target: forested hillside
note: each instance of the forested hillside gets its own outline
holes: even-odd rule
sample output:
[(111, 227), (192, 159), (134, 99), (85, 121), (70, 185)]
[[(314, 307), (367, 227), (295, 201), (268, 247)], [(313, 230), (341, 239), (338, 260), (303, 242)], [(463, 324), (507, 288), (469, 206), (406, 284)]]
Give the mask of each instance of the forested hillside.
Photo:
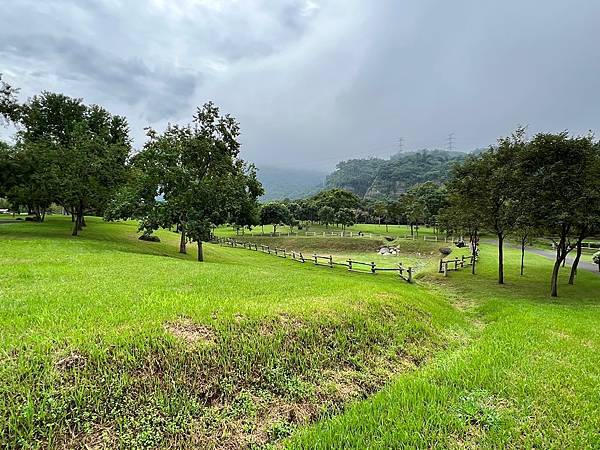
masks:
[(388, 160), (375, 158), (350, 160), (339, 162), (334, 172), (327, 177), (326, 186), (330, 188), (342, 188), (353, 192), (363, 198), (371, 199), (396, 197), (416, 184), (431, 181), (438, 183), (444, 182), (453, 164), (464, 159), (467, 154), (459, 152), (451, 152), (440, 150), (423, 150), (421, 151), (394, 155)]

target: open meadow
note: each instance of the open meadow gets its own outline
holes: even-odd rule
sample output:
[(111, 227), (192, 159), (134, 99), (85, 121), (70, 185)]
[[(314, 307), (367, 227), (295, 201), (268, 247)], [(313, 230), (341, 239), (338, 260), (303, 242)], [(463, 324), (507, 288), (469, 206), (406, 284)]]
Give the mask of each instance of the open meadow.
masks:
[[(412, 285), (390, 276), (361, 274), (304, 264), (238, 248), (206, 244), (204, 264), (177, 252), (178, 234), (164, 230), (157, 233), (162, 243), (138, 241), (135, 222), (107, 223), (91, 217), (80, 237), (69, 236), (70, 218), (50, 216), (45, 223), (12, 223), (0, 225), (0, 359), (0, 440), (6, 448), (190, 448), (258, 448), (276, 444), (293, 448), (486, 447), (533, 447), (592, 448), (600, 445), (600, 386), (600, 335), (600, 276), (580, 270), (575, 287), (561, 277), (561, 297), (550, 300), (547, 290), (551, 260), (528, 254), (525, 277), (518, 276), (518, 251), (507, 250), (506, 286), (495, 285), (495, 247), (485, 244), (475, 278), (467, 268), (444, 277), (436, 273), (437, 256), (412, 247), (396, 258), (410, 260), (418, 250), (425, 263)], [(375, 249), (363, 239), (297, 238), (287, 244), (347, 256), (371, 258)]]

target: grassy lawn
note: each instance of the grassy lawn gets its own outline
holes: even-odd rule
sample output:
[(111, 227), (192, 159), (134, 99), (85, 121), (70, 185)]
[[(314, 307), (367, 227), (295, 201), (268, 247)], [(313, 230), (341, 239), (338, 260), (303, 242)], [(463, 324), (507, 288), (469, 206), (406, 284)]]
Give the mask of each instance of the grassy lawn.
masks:
[[(410, 226), (404, 225), (388, 225), (387, 232), (385, 225), (373, 224), (356, 224), (352, 226), (346, 227), (345, 231), (348, 232), (358, 233), (360, 231), (367, 234), (371, 233), (379, 236), (404, 237), (410, 235)], [(312, 224), (300, 230), (294, 227), (293, 232), (303, 234), (307, 231), (310, 232), (322, 233), (324, 232), (329, 233), (333, 232), (338, 234), (343, 229), (339, 226), (331, 225), (327, 227), (319, 224)], [(220, 236), (236, 236), (236, 231), (231, 227), (223, 226), (216, 229), (216, 234)], [(434, 236), (433, 228), (421, 226), (418, 233), (419, 238), (423, 240), (423, 236)], [(279, 226), (276, 231), (283, 235), (287, 234), (291, 229), (287, 226)], [(273, 226), (264, 225), (264, 233), (273, 233)], [(252, 230), (257, 233), (261, 233), (262, 229), (259, 225)], [(439, 236), (443, 239), (444, 233), (439, 233)]]
[(109, 224), (90, 217), (81, 237), (70, 237), (71, 218), (51, 216), (45, 224), (24, 222), (0, 225), (0, 440), (6, 448), (89, 447), (154, 448), (174, 447), (227, 448), (275, 442), (291, 434), (296, 426), (340, 411), (347, 404), (375, 392), (400, 373), (423, 364), (440, 349), (459, 344), (469, 326), (460, 313), (439, 294), (386, 277), (373, 277), (299, 264), (254, 252), (206, 244), (206, 263), (195, 263), (193, 247), (189, 256), (177, 254), (178, 234), (160, 231), (161, 244), (138, 241), (134, 222)]
[(600, 332), (600, 277), (580, 271), (576, 287), (566, 286), (567, 272), (563, 273), (560, 299), (551, 301), (548, 294), (550, 261), (536, 256), (528, 256), (526, 274), (522, 279), (518, 274), (518, 251), (507, 251), (507, 285), (501, 286), (494, 283), (496, 273), (495, 248), (483, 245), (479, 274), (473, 278), (467, 271), (453, 273), (446, 279), (431, 275), (430, 281), (462, 307), (477, 325), (469, 345), (446, 352), (421, 369), (402, 375), (368, 401), (358, 403), (343, 414), (317, 424), (297, 434), (289, 443), (290, 448), (454, 448), (473, 447), (496, 448), (600, 448)]
[[(426, 261), (414, 286), (386, 276), (371, 276), (301, 264), (252, 251), (206, 244), (204, 264), (195, 262), (193, 245), (187, 256), (177, 254), (178, 234), (161, 230), (162, 243), (139, 242), (135, 223), (106, 223), (90, 217), (81, 237), (70, 237), (70, 217), (51, 217), (44, 223), (0, 224), (0, 442), (7, 448), (260, 448), (274, 444), (297, 448), (549, 448), (598, 448), (600, 425), (600, 276), (580, 270), (575, 287), (566, 285), (567, 271), (562, 272), (559, 299), (549, 300), (550, 260), (527, 254), (525, 277), (518, 276), (519, 251), (507, 249), (507, 285), (496, 285), (496, 248), (484, 243), (476, 277), (467, 269), (443, 277), (435, 273), (437, 243), (407, 242), (400, 259)], [(369, 260), (379, 244), (376, 240), (288, 238), (270, 238), (288, 246)]]

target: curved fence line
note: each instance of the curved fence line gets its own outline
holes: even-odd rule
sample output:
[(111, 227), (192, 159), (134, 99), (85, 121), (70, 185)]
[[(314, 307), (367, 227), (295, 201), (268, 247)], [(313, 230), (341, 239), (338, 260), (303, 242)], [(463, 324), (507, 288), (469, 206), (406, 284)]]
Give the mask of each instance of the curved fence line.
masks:
[(412, 284), (414, 271), (412, 267), (403, 267), (401, 262), (395, 267), (377, 267), (376, 262), (363, 262), (350, 259), (343, 261), (335, 261), (331, 255), (319, 255), (315, 253), (309, 255), (293, 250), (289, 251), (284, 248), (274, 247), (248, 242), (236, 240), (232, 238), (222, 238), (216, 237), (213, 242), (226, 246), (237, 248), (242, 248), (250, 250), (257, 251), (279, 257), (293, 260), (302, 263), (308, 262), (318, 266), (322, 266), (330, 268), (334, 268), (334, 266), (341, 266), (346, 267), (348, 271), (375, 275), (378, 272), (397, 272), (399, 278)]

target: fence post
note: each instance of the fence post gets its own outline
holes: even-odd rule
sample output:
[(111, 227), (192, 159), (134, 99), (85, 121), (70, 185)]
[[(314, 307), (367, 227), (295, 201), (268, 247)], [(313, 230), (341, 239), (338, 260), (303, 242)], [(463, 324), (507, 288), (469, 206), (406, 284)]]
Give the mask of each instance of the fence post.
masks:
[(443, 269), (444, 277), (446, 277), (448, 276), (448, 261), (446, 261), (444, 265), (444, 271)]
[(466, 256), (462, 255), (461, 266), (461, 268), (464, 268), (464, 263), (465, 257)]
[(409, 267), (408, 270), (408, 282), (411, 283), (412, 283), (412, 267)]
[(348, 270), (351, 271), (352, 269), (352, 260), (350, 259), (346, 260), (348, 261)]
[(438, 273), (442, 273), (443, 269), (442, 267), (443, 265), (443, 259), (440, 259), (439, 269)]
[(329, 258), (329, 264), (330, 268), (333, 268), (333, 264), (332, 255), (330, 255)]
[(375, 271), (375, 263), (373, 262), (371, 262), (371, 273), (373, 274), (377, 273)]

